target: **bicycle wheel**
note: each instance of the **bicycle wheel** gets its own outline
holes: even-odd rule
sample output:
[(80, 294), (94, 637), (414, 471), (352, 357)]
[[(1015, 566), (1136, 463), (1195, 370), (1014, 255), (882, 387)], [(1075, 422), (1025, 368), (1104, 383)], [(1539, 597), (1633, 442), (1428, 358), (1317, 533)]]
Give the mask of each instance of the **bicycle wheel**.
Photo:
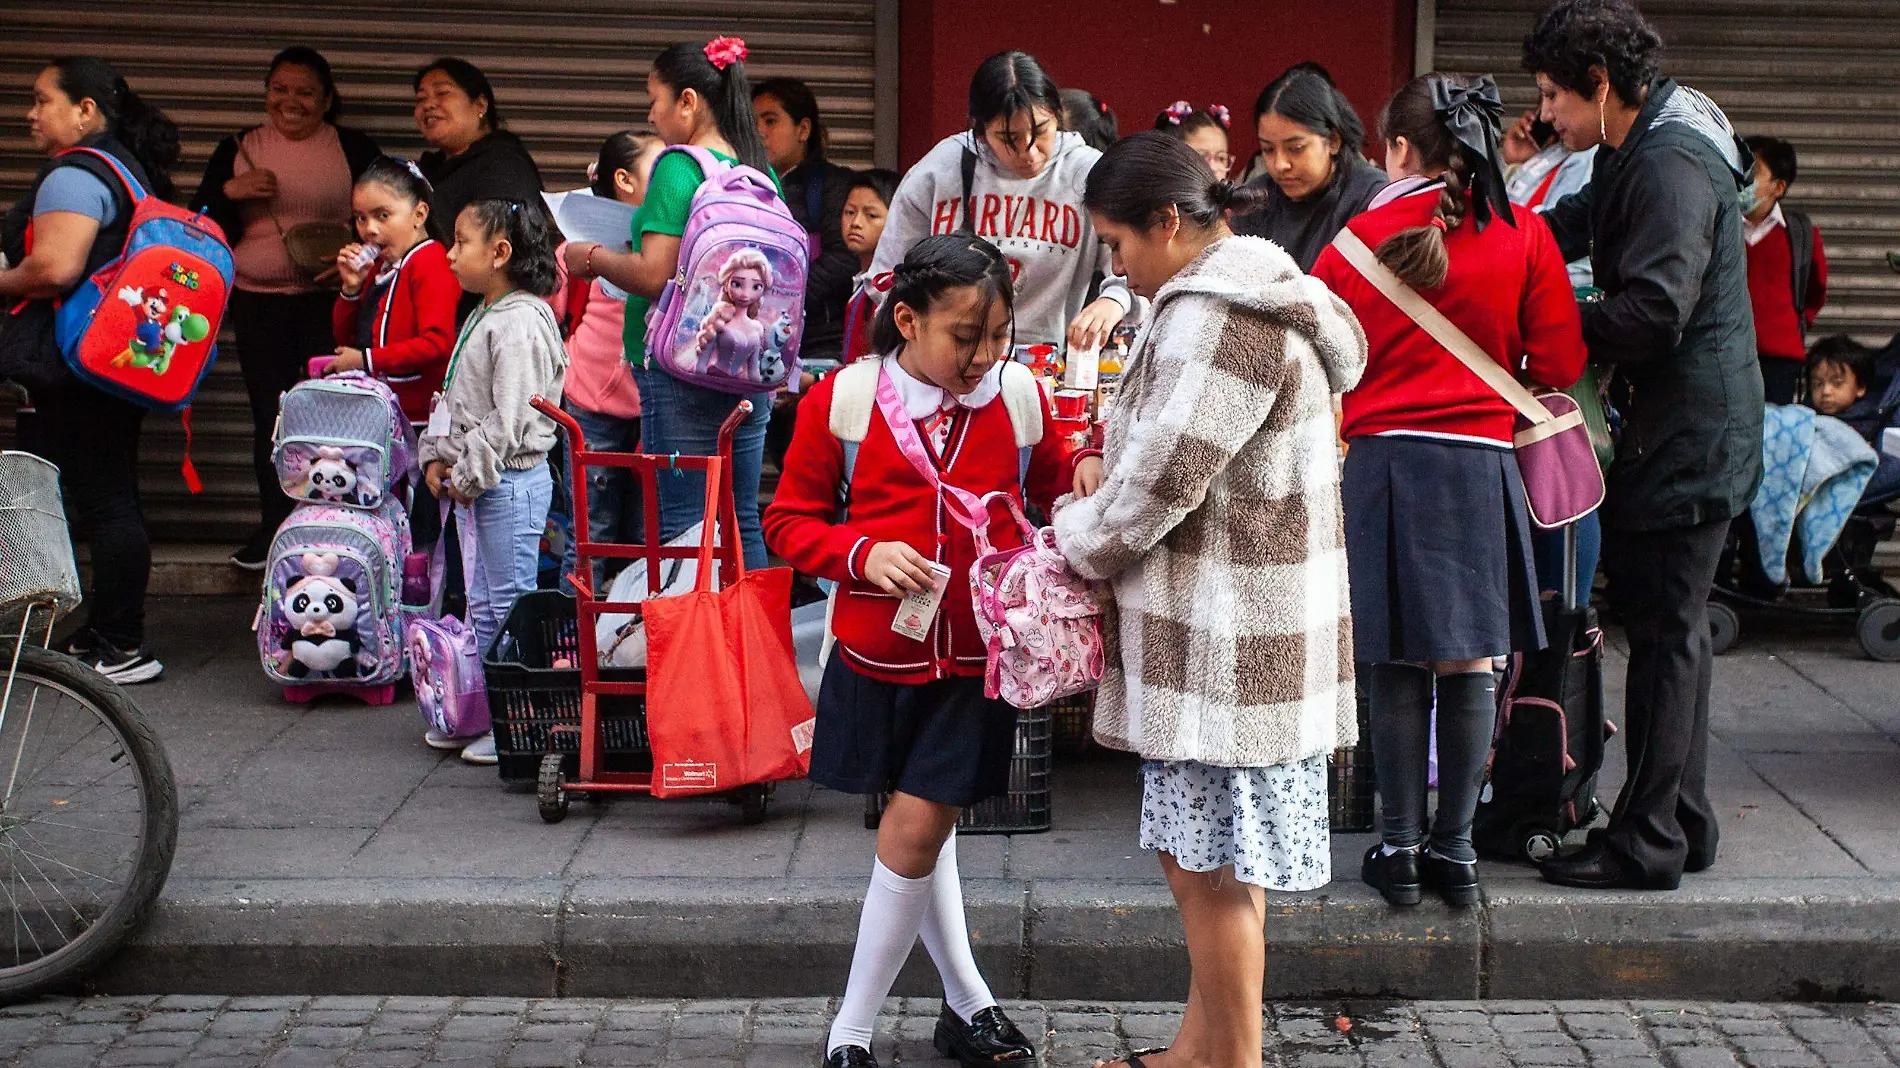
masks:
[(151, 914), (167, 876), (176, 844), (178, 800), (170, 764), (140, 711), (123, 690), (77, 660), (30, 645), (20, 650), (17, 673), (6, 691), (15, 649), (10, 641), (0, 644), (0, 921), (0, 1003), (22, 1000), (78, 980), (104, 963)]

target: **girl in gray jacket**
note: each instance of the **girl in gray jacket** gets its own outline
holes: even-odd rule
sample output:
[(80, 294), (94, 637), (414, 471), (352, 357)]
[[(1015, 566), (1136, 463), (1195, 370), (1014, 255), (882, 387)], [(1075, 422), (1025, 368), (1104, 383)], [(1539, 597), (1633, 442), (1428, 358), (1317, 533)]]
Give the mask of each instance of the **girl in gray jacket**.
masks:
[[(557, 290), (554, 238), (539, 207), (512, 200), (486, 199), (469, 203), (456, 218), (448, 263), (464, 290), (483, 298), (463, 326), (421, 442), (421, 459), (428, 486), (437, 497), (453, 500), (463, 547), (469, 622), (480, 648), (487, 649), (518, 597), (536, 587), (539, 546), (554, 487), (546, 456), (558, 440), (554, 423), (529, 405), (537, 394), (559, 404), (567, 355), (547, 298)], [(492, 733), (471, 739), (441, 736), (431, 731), (425, 740), (436, 748), (459, 748), (469, 763), (494, 764), (497, 758)]]

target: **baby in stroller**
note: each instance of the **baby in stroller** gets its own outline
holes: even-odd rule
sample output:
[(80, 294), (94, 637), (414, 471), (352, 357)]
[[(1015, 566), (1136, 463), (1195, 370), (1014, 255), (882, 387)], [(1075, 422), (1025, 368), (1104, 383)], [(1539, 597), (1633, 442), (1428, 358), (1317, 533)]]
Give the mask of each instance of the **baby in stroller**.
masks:
[[(1884, 438), (1900, 436), (1900, 335), (1878, 352), (1841, 335), (1818, 340), (1807, 355), (1805, 405), (1769, 406), (1764, 425), (1764, 478), (1750, 510), (1736, 520), (1709, 612), (1718, 652), (1733, 641), (1740, 624), (1730, 605), (1854, 619), (1865, 651), (1879, 660), (1900, 660), (1900, 596), (1872, 565), (1873, 550), (1895, 530), (1893, 503), (1900, 498), (1900, 456), (1880, 450)], [(1820, 604), (1804, 604), (1790, 592), (1825, 595)]]

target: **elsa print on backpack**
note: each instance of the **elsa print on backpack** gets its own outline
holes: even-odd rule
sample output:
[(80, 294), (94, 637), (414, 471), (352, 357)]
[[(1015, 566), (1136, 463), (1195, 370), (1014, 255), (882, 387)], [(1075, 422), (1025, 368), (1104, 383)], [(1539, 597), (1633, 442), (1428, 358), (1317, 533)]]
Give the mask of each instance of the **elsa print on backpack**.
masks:
[(690, 154), (707, 176), (694, 197), (682, 238), (679, 268), (654, 305), (648, 321), (648, 354), (664, 371), (684, 380), (727, 393), (750, 394), (796, 382), (809, 254), (805, 235), (767, 176), (750, 167), (730, 165), (707, 150), (693, 146), (674, 146), (666, 151)]

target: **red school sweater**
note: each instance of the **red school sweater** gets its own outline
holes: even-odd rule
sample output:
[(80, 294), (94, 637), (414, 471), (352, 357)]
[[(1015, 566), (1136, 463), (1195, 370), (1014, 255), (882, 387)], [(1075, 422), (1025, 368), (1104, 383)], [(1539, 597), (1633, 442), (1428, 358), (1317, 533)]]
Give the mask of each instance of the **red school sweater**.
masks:
[(1791, 233), (1785, 224), (1778, 224), (1759, 240), (1748, 246), (1746, 255), (1748, 286), (1753, 310), (1758, 356), (1805, 361), (1805, 334), (1826, 302), (1827, 268), (1819, 227), (1813, 227), (1812, 264), (1802, 308), (1796, 309), (1793, 298)]
[[(859, 447), (847, 518), (837, 522), (844, 461), (843, 445), (828, 429), (835, 377), (826, 377), (810, 389), (802, 401), (776, 493), (762, 520), (767, 545), (800, 571), (841, 584), (832, 622), (838, 649), (855, 671), (888, 682), (919, 683), (951, 676), (981, 676), (987, 654), (974, 622), (968, 572), (977, 554), (972, 536), (948, 514), (942, 501), (904, 457), (883, 418), (874, 411), (868, 435)], [(997, 490), (1017, 491), (1019, 454), (1007, 408), (1000, 396), (980, 409), (958, 408), (942, 458), (926, 443), (945, 483), (979, 494)], [(947, 591), (926, 641), (914, 640), (890, 630), (899, 600), (864, 578), (864, 563), (873, 544), (898, 539), (952, 569)], [(1042, 439), (1032, 449), (1027, 478), (1029, 497), (1046, 508), (1071, 486), (1074, 464), (1054, 431), (1045, 398)], [(989, 537), (998, 550), (1022, 544), (1012, 525), (996, 507)]]
[(379, 262), (377, 274), (365, 282), (364, 291), (370, 291), (376, 280), (393, 270), (396, 279), (382, 290), (382, 298), (374, 308), (364, 305), (359, 297), (339, 296), (333, 308), (333, 332), (338, 345), (354, 347), (358, 341), (358, 315), (374, 315), (370, 346), (365, 353), (368, 372), (389, 384), (401, 403), (405, 415), (414, 423), (427, 422), (432, 396), (440, 390), (456, 336), (456, 310), (463, 291), (449, 267), (445, 248), (438, 242), (425, 239), (392, 268)]
[[(1562, 256), (1549, 229), (1534, 212), (1515, 208), (1516, 227), (1497, 217), (1480, 234), (1470, 216), (1445, 237), (1450, 267), (1445, 283), (1420, 294), (1501, 366), (1522, 374), (1537, 384), (1563, 389), (1577, 381), (1586, 359), (1578, 309)], [(1516, 410), (1360, 275), (1335, 248), (1328, 247), (1312, 271), (1352, 308), (1367, 335), (1369, 361), (1357, 387), (1343, 396), (1342, 436), (1349, 438), (1398, 431), (1476, 437), (1509, 444)], [(1372, 249), (1401, 229), (1430, 225), (1441, 188), (1435, 184), (1357, 216), (1347, 226)]]

